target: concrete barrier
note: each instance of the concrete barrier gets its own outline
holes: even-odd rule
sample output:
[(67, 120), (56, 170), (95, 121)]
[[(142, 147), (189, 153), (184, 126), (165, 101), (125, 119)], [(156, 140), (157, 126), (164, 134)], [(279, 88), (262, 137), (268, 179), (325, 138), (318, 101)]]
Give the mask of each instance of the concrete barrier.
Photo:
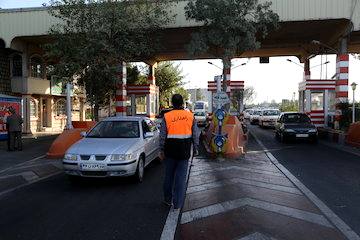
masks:
[(345, 142), (346, 142), (346, 144), (356, 147), (360, 147), (360, 122), (356, 122), (356, 123), (351, 124), (349, 129), (348, 132)]
[(81, 132), (90, 130), (96, 123), (96, 122), (85, 121), (83, 122), (75, 121), (73, 122), (72, 123), (74, 128), (75, 129), (65, 130), (55, 139), (46, 155), (47, 155), (47, 158), (56, 159), (63, 158), (65, 153), (71, 146), (82, 138), (81, 133)]

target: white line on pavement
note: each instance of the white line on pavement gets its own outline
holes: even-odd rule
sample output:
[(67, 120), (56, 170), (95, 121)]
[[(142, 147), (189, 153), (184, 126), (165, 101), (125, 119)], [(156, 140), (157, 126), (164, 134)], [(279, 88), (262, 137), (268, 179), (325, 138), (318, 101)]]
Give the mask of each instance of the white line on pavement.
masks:
[(45, 157), (47, 155), (42, 155), (40, 156), (27, 161), (23, 162), (19, 164), (17, 164), (7, 168), (0, 171), (0, 174), (7, 171), (17, 167), (19, 167), (29, 163), (40, 159)]
[(261, 209), (283, 215), (298, 219), (331, 228), (334, 228), (328, 220), (324, 216), (314, 213), (281, 205), (276, 204), (251, 198), (242, 198), (234, 200), (228, 201), (200, 208), (183, 213), (181, 219), (181, 224), (185, 224), (194, 221), (198, 220), (218, 214), (224, 213), (233, 210), (248, 206)]
[(32, 184), (37, 182), (51, 177), (59, 174), (63, 172), (61, 171), (57, 172), (56, 172), (52, 174), (45, 176), (41, 178), (37, 178), (37, 179), (30, 182), (25, 183), (15, 187), (2, 192), (0, 192), (0, 199), (6, 194), (21, 188)]
[(272, 163), (281, 171), (287, 176), (289, 180), (303, 192), (320, 210), (346, 237), (350, 240), (360, 240), (360, 237), (341, 219), (324, 203), (313, 193), (299, 180), (292, 174), (281, 164), (278, 161), (274, 156), (258, 138), (253, 132), (250, 132), (259, 145), (265, 150), (266, 154)]

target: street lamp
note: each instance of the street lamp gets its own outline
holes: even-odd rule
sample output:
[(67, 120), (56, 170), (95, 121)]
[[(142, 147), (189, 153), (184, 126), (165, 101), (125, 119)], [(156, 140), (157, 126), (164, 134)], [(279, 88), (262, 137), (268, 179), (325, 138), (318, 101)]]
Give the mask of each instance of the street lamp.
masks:
[(356, 84), (354, 81), (351, 85), (353, 92), (353, 99), (352, 114), (352, 123), (356, 122), (355, 121), (355, 92), (357, 84)]
[[(287, 61), (293, 63), (302, 68), (303, 68), (305, 67), (295, 62), (290, 59), (286, 59)], [(321, 64), (316, 65), (310, 68), (310, 69), (323, 65), (325, 65), (331, 62), (329, 61), (327, 61)]]
[(330, 46), (326, 44), (321, 42), (321, 41), (316, 40), (312, 40), (311, 43), (317, 45), (321, 45), (333, 51), (337, 54), (339, 53), (339, 51)]

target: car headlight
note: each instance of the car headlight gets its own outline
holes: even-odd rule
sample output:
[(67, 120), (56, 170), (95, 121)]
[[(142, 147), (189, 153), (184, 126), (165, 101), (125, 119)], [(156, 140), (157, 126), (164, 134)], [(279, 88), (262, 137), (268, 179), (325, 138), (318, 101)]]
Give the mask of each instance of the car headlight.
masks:
[(133, 159), (134, 157), (134, 155), (132, 154), (115, 154), (111, 155), (111, 161), (128, 161)]
[(316, 133), (318, 131), (315, 129), (312, 129), (308, 130), (308, 133)]
[(293, 133), (296, 131), (292, 129), (285, 129), (284, 132)]
[(75, 154), (65, 154), (64, 159), (67, 160), (72, 161), (76, 161), (77, 159), (77, 155)]

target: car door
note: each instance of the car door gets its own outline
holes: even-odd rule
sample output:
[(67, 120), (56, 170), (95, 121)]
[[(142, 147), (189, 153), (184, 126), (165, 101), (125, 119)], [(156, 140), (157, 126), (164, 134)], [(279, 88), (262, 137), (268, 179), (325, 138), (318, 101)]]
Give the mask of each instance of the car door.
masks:
[(151, 161), (151, 157), (152, 145), (152, 137), (145, 137), (146, 133), (151, 132), (149, 127), (145, 120), (143, 120), (142, 123), (143, 136), (144, 142), (145, 160), (145, 165), (146, 165)]
[(146, 145), (145, 150), (147, 155), (146, 164), (150, 163), (150, 162), (158, 156), (159, 142), (159, 132), (157, 127), (155, 123), (149, 119), (145, 119), (144, 122), (146, 126), (144, 127), (146, 132), (150, 132), (154, 135), (153, 136), (146, 139), (145, 138)]
[(275, 127), (275, 131), (278, 133), (280, 133), (281, 124), (282, 124), (283, 115), (280, 115), (276, 122)]

